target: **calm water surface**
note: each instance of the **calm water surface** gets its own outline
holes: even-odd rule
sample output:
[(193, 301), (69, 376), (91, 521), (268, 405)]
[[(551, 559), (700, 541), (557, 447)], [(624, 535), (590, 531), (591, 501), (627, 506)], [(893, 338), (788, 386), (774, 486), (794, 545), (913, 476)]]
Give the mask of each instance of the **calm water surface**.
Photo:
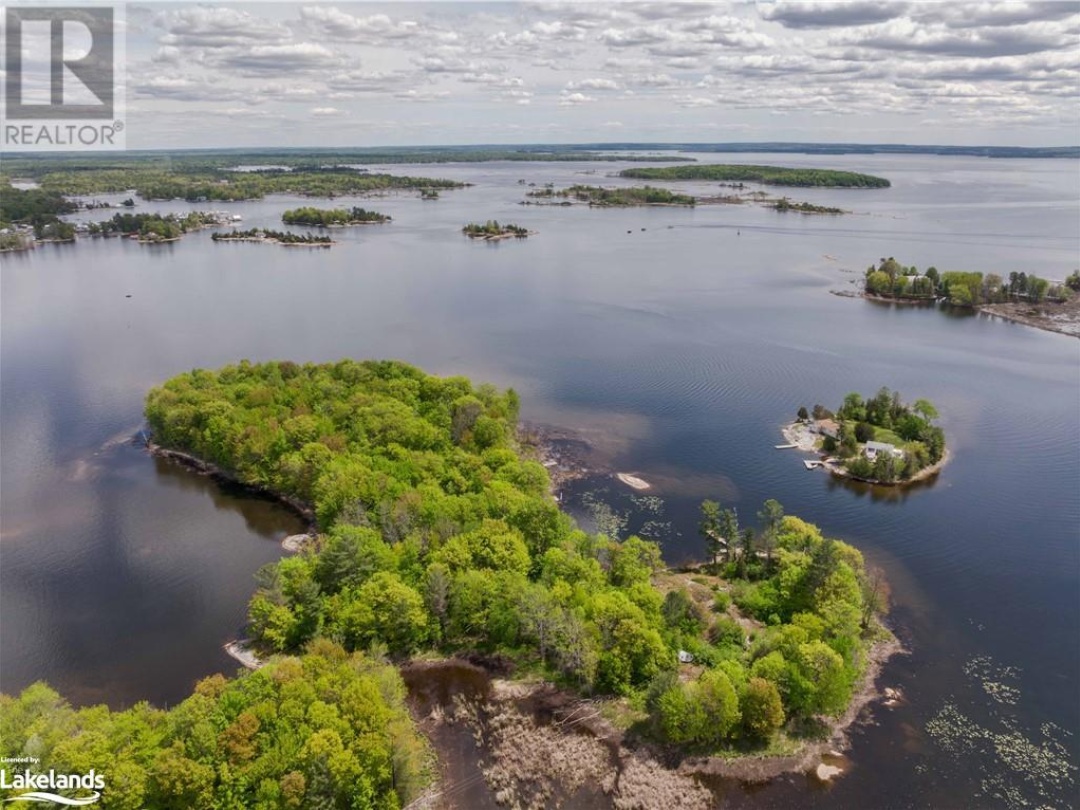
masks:
[[(905, 690), (907, 701), (856, 733), (850, 774), (827, 789), (793, 777), (753, 791), (721, 791), (724, 806), (981, 807), (1066, 806), (1074, 797), (1080, 710), (1080, 341), (992, 319), (833, 297), (882, 255), (924, 268), (1024, 271), (1060, 280), (1080, 263), (1080, 173), (1075, 162), (905, 156), (738, 156), (731, 160), (849, 168), (890, 177), (891, 190), (791, 190), (792, 198), (851, 209), (849, 217), (808, 217), (745, 206), (613, 210), (520, 206), (527, 183), (611, 182), (612, 164), (503, 164), (409, 167), (409, 173), (465, 179), (477, 185), (428, 203), (406, 195), (356, 202), (394, 215), (393, 224), (340, 231), (330, 252), (211, 242), (207, 231), (157, 248), (122, 240), (86, 240), (4, 257), (0, 283), (2, 558), (0, 569), (0, 686), (9, 693), (44, 678), (77, 703), (176, 702), (200, 676), (234, 669), (219, 647), (241, 626), (257, 568), (281, 555), (276, 541), (299, 527), (287, 512), (149, 458), (126, 440), (140, 429), (146, 389), (181, 371), (239, 360), (397, 357), (442, 374), (464, 374), (521, 391), (526, 419), (585, 430), (612, 469), (632, 471), (653, 482), (661, 503), (642, 501), (608, 477), (582, 484), (661, 542), (671, 562), (701, 555), (695, 506), (707, 496), (735, 505), (747, 521), (767, 497), (857, 546), (889, 575), (896, 628), (912, 652), (889, 666), (884, 680)], [(804, 470), (797, 455), (774, 450), (780, 425), (801, 405), (836, 405), (850, 389), (872, 394), (881, 384), (937, 403), (955, 458), (933, 485), (902, 494), (851, 488)], [(540, 232), (525, 242), (473, 243), (458, 234), (465, 221), (491, 219), (517, 222)], [(227, 206), (251, 226), (280, 227), (280, 213), (297, 201), (277, 198)], [(1064, 780), (1030, 767), (1037, 760), (1064, 769)], [(184, 203), (159, 203), (140, 210), (190, 210)], [(586, 515), (579, 496), (569, 508)]]

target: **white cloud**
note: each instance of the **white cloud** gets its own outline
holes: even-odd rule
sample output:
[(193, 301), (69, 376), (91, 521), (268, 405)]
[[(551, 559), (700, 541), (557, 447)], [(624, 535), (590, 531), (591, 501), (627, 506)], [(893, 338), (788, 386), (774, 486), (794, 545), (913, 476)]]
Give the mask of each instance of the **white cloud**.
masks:
[(678, 86), (682, 83), (666, 73), (652, 74), (636, 75), (630, 78), (630, 83), (636, 86), (652, 88), (669, 88)]
[(717, 101), (713, 98), (700, 96), (682, 95), (674, 97), (674, 101), (681, 107), (688, 108), (695, 108), (716, 106)]
[(581, 90), (604, 90), (615, 91), (619, 89), (619, 84), (615, 81), (611, 79), (601, 78), (588, 78), (580, 80), (574, 80), (567, 83), (565, 89), (570, 91)]
[[(359, 126), (377, 109), (381, 120), (401, 120), (394, 132), (445, 131), (447, 137), (468, 141), (468, 133), (510, 132), (516, 105), (615, 108), (628, 134), (676, 132), (686, 139), (708, 123), (710, 107), (724, 107), (725, 127), (753, 132), (768, 112), (825, 120), (836, 119), (835, 133), (849, 126), (847, 115), (895, 122), (938, 121), (947, 137), (974, 138), (972, 125), (1030, 127), (1028, 139), (1073, 140), (1080, 123), (1080, 13), (1076, 2), (864, 0), (674, 2), (381, 5), (271, 4), (221, 7), (187, 6), (166, 10), (132, 9), (129, 51), (130, 88), (147, 115), (175, 116), (178, 108), (251, 111), (293, 119), (313, 109), (336, 110)], [(582, 115), (580, 137), (603, 135), (602, 115)], [(520, 131), (538, 131), (531, 120)], [(563, 122), (560, 138), (573, 132)]]
[(279, 45), (259, 45), (232, 50), (221, 59), (222, 65), (248, 73), (264, 73), (287, 74), (295, 72), (318, 70), (342, 66), (347, 62), (344, 58), (321, 44), (310, 42), (299, 42)]
[(411, 89), (404, 91), (398, 92), (394, 94), (394, 98), (404, 101), (426, 103), (435, 102), (449, 97), (451, 92), (443, 90), (439, 91), (431, 90), (425, 90)]
[(315, 107), (310, 110), (311, 114), (316, 117), (336, 117), (344, 115), (343, 111), (337, 108), (336, 107)]
[(292, 34), (287, 27), (279, 23), (267, 20), (236, 8), (196, 6), (161, 13), (156, 20), (157, 26), (167, 31), (160, 41), (164, 45), (184, 47), (218, 48), (241, 44), (279, 42), (287, 40)]
[(564, 91), (559, 102), (560, 106), (575, 106), (595, 102), (597, 98), (578, 92), (568, 92)]
[(319, 32), (334, 39), (346, 41), (373, 42), (388, 39), (392, 40), (410, 38), (422, 33), (422, 28), (418, 22), (411, 20), (396, 20), (385, 14), (374, 14), (362, 18), (342, 11), (335, 6), (306, 6), (300, 10), (301, 19), (308, 23)]
[(879, 0), (847, 0), (840, 2), (833, 0), (779, 0), (768, 5), (759, 5), (760, 14), (764, 19), (777, 22), (789, 28), (820, 28), (854, 26), (881, 22), (897, 18), (910, 8), (911, 4), (907, 2), (890, 2)]

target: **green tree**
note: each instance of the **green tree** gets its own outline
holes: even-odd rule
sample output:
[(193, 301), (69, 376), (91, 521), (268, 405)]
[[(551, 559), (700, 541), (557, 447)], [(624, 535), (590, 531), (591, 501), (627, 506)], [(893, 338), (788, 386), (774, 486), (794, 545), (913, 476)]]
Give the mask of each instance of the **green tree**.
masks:
[(928, 399), (917, 399), (913, 405), (912, 410), (924, 419), (928, 423), (939, 417), (939, 413), (934, 405)]
[(755, 741), (762, 742), (768, 740), (776, 730), (783, 725), (785, 718), (781, 697), (775, 683), (759, 677), (751, 677), (741, 695), (740, 705), (743, 727), (747, 736)]
[(779, 502), (774, 499), (767, 499), (764, 504), (762, 511), (757, 515), (764, 525), (763, 531), (760, 536), (761, 544), (766, 554), (766, 565), (769, 570), (772, 566), (772, 556), (780, 526), (784, 516), (783, 508)]
[(725, 555), (725, 562), (729, 562), (740, 537), (740, 533), (737, 513), (734, 508), (722, 510), (719, 521), (719, 534), (725, 541), (724, 547)]
[(716, 565), (725, 550), (726, 543), (721, 532), (720, 520), (721, 510), (718, 502), (710, 500), (704, 500), (700, 506), (701, 518), (699, 525), (699, 533), (705, 538), (706, 550), (714, 565)]
[(362, 649), (377, 641), (384, 643), (394, 653), (409, 654), (427, 639), (428, 621), (422, 596), (392, 572), (378, 572), (357, 589), (344, 592), (336, 609), (332, 609), (331, 625), (341, 634), (347, 648)]

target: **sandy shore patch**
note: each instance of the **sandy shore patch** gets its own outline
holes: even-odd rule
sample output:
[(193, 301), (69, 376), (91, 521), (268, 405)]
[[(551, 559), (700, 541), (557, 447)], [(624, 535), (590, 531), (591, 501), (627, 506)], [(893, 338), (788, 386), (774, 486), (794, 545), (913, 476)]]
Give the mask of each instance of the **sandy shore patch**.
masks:
[(815, 452), (817, 443), (819, 436), (812, 431), (808, 423), (796, 421), (782, 427), (782, 434), (788, 443), (796, 445), (796, 449), (805, 452)]
[(224, 647), (225, 652), (248, 669), (256, 670), (263, 666), (265, 662), (256, 655), (252, 647), (252, 642), (248, 639), (239, 639), (228, 643)]
[(298, 553), (309, 543), (315, 538), (308, 534), (294, 534), (286, 537), (281, 541), (281, 547), (286, 551), (292, 553)]
[(635, 475), (627, 473), (616, 473), (616, 478), (623, 483), (637, 490), (648, 490), (651, 486), (647, 481)]

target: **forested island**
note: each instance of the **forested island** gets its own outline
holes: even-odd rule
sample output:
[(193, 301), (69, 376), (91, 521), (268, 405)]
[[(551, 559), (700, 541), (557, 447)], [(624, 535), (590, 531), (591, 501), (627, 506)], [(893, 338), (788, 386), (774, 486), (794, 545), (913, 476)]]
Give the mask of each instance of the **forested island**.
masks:
[(816, 214), (839, 215), (847, 213), (842, 208), (816, 205), (808, 202), (795, 202), (786, 197), (782, 197), (768, 206), (777, 211), (782, 213), (789, 212), (793, 212), (805, 214)]
[(997, 274), (965, 271), (939, 271), (934, 265), (921, 272), (914, 266), (905, 266), (890, 257), (880, 259), (879, 264), (869, 266), (864, 274), (863, 295), (868, 298), (905, 303), (935, 302), (939, 301), (952, 307), (990, 314), (1045, 330), (1080, 336), (1080, 272), (1075, 270), (1061, 284), (1021, 271), (1012, 271), (1005, 277)]
[[(345, 652), (340, 646), (325, 640), (312, 644), (305, 654), (279, 657), (259, 671), (228, 680), (218, 674), (199, 681), (190, 697), (170, 709), (156, 709), (144, 702), (120, 712), (100, 706), (75, 709), (43, 682), (28, 687), (18, 696), (0, 695), (0, 713), (3, 717), (0, 754), (13, 759), (31, 754), (57, 773), (86, 773), (91, 766), (104, 779), (103, 806), (119, 809), (230, 810), (234, 808), (401, 808), (418, 797), (433, 778), (430, 750), (404, 707), (405, 688), (395, 668), (375, 656)], [(0, 797), (10, 801), (24, 790), (0, 790)]]
[(391, 221), (392, 217), (378, 212), (357, 207), (349, 209), (323, 209), (312, 207), (304, 207), (285, 211), (282, 215), (282, 222), (287, 225), (300, 225), (318, 227), (346, 226), (368, 224), (383, 224)]
[(799, 408), (797, 421), (785, 428), (785, 435), (792, 444), (806, 450), (818, 450), (824, 458), (823, 466), (833, 473), (872, 483), (894, 485), (920, 480), (937, 472), (946, 458), (945, 432), (933, 422), (939, 415), (934, 405), (926, 399), (919, 399), (909, 406), (903, 402), (899, 393), (882, 387), (873, 398), (865, 399), (856, 392), (849, 393), (835, 413), (818, 404), (809, 413), (805, 407)]
[(693, 164), (680, 166), (625, 169), (619, 172), (619, 177), (657, 181), (693, 180), (731, 182), (754, 182), (767, 185), (801, 187), (854, 188), (888, 188), (892, 183), (884, 178), (854, 172), (820, 169), (731, 164)]
[(330, 236), (310, 234), (298, 234), (262, 228), (253, 228), (246, 230), (236, 230), (225, 232), (216, 232), (211, 235), (212, 240), (216, 242), (252, 242), (268, 244), (278, 244), (284, 246), (329, 247), (334, 244)]
[(655, 206), (694, 206), (697, 200), (692, 196), (674, 193), (669, 190), (650, 186), (605, 188), (587, 185), (574, 185), (567, 188), (557, 190), (551, 186), (526, 192), (526, 196), (531, 198), (572, 200), (585, 203), (597, 207)]
[(491, 241), (509, 238), (523, 239), (535, 233), (524, 227), (508, 223), (501, 224), (493, 219), (483, 223), (468, 223), (462, 229), (462, 233), (470, 238)]
[(243, 363), (216, 371), (197, 370), (174, 378), (148, 394), (146, 412), (154, 441), (248, 484), (311, 506), (320, 534), (299, 553), (261, 570), (250, 606), (249, 632), (261, 656), (296, 653), (322, 637), (352, 652), (378, 647), (400, 661), (419, 654), (492, 656), (579, 694), (609, 697), (612, 718), (636, 738), (704, 755), (789, 754), (822, 730), (821, 718), (842, 714), (862, 680), (872, 643), (888, 636), (875, 619), (881, 599), (857, 549), (829, 538), (769, 500), (760, 514), (761, 529), (741, 528), (733, 511), (704, 503), (702, 529), (711, 562), (686, 574), (664, 569), (656, 543), (587, 534), (556, 506), (545, 467), (523, 455), (516, 439), (517, 395), (459, 377), (435, 378), (400, 362), (341, 362), (333, 364)]
[(35, 178), (44, 191), (64, 195), (84, 195), (132, 191), (145, 200), (181, 199), (191, 202), (257, 200), (271, 194), (291, 194), (323, 198), (404, 190), (444, 189), (464, 188), (466, 184), (459, 181), (369, 173), (348, 167), (313, 170), (270, 169), (255, 171), (231, 171), (224, 169), (164, 169), (141, 166), (137, 168), (92, 168), (62, 171), (44, 171)]
[(868, 294), (887, 298), (922, 300), (940, 298), (951, 305), (963, 307), (976, 307), (980, 305), (1025, 300), (1037, 303), (1047, 300), (1061, 303), (1067, 300), (1074, 291), (1080, 290), (1080, 272), (1072, 274), (1064, 283), (1056, 284), (1032, 274), (1013, 271), (1007, 278), (991, 273), (960, 271), (940, 271), (931, 265), (923, 274), (914, 266), (905, 266), (891, 257), (880, 259), (879, 264), (868, 267), (865, 273), (864, 291)]
[(86, 233), (91, 236), (124, 236), (135, 237), (142, 243), (155, 243), (175, 241), (186, 233), (204, 228), (224, 224), (225, 216), (216, 212), (201, 212), (195, 211), (185, 215), (148, 213), (133, 214), (129, 213), (117, 213), (111, 219), (86, 225)]

